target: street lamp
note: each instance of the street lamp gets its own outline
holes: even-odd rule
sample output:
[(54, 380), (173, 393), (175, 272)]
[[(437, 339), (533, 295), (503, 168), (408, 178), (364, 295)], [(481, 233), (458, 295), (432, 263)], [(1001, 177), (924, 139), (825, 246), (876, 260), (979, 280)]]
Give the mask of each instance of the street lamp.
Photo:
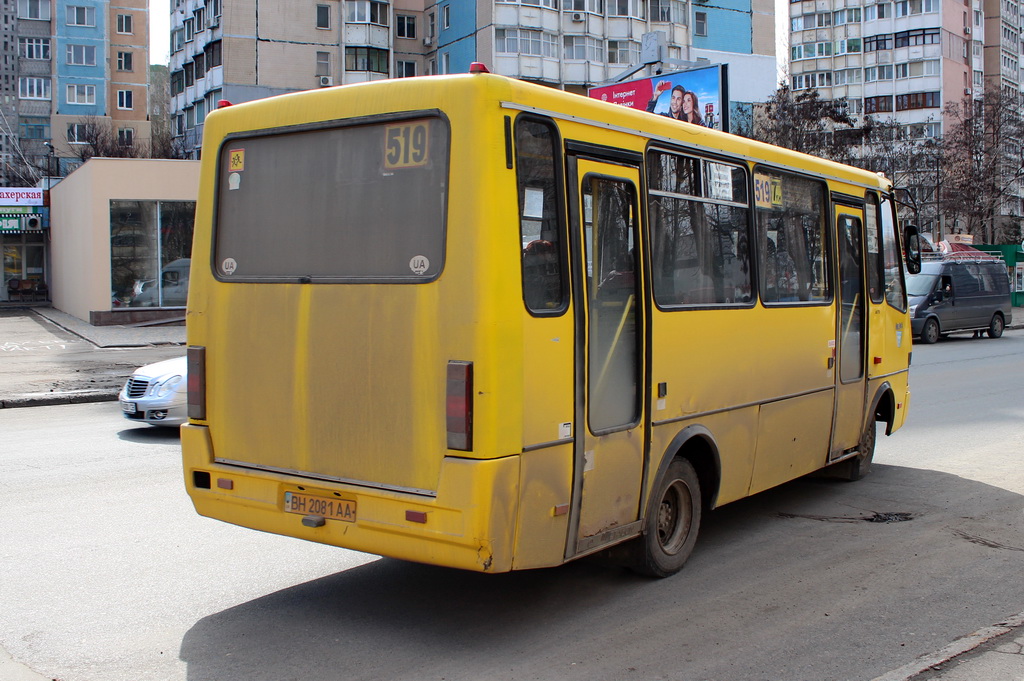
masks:
[(43, 142), (44, 146), (48, 148), (47, 177), (47, 190), (51, 189), (50, 188), (50, 184), (52, 175), (52, 162), (54, 158), (55, 150), (54, 146), (49, 142)]

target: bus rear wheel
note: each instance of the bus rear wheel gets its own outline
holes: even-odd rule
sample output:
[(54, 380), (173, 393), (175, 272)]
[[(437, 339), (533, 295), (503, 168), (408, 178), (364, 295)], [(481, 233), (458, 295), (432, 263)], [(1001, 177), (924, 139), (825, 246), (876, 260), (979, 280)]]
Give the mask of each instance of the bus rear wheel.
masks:
[(692, 552), (696, 541), (701, 520), (702, 508), (701, 491), (698, 478), (692, 464), (686, 459), (676, 458), (671, 463), (653, 490), (652, 499), (644, 525), (644, 534), (634, 542), (635, 559), (632, 567), (638, 573), (654, 577), (667, 577), (677, 572), (682, 568)]

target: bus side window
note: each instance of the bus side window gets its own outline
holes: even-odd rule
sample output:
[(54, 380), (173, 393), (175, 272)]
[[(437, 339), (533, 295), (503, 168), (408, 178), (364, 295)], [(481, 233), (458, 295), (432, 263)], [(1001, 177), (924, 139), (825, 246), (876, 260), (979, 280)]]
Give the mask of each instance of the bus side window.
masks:
[(531, 313), (561, 313), (566, 307), (565, 293), (564, 250), (561, 246), (563, 230), (561, 198), (558, 192), (560, 171), (556, 159), (558, 137), (553, 123), (520, 116), (515, 126), (516, 170), (520, 216), (522, 281), (524, 303)]
[(755, 170), (755, 186), (762, 189), (756, 193), (756, 251), (759, 267), (761, 299), (766, 304), (822, 303), (831, 299), (832, 293), (828, 277), (829, 258), (825, 246), (825, 185), (819, 181), (760, 167)]

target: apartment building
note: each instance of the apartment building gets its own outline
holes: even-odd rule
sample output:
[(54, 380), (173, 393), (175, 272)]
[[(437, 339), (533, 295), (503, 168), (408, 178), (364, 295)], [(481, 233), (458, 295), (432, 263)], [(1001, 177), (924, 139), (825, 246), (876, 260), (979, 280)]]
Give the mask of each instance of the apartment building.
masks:
[(0, 86), (5, 96), (0, 101), (2, 172), (1, 183), (28, 182), (45, 174), (64, 175), (79, 164), (76, 146), (95, 136), (87, 130), (100, 128), (126, 146), (150, 137), (148, 117), (148, 67), (149, 57), (148, 6), (146, 0), (16, 0), (3, 3), (2, 43), (5, 49)]
[(170, 81), (172, 130), (191, 158), (198, 157), (205, 115), (222, 99), (237, 103), (293, 91), (395, 77), (465, 72), (473, 61), (484, 61), (493, 72), (586, 94), (587, 88), (605, 83), (639, 66), (643, 40), (659, 40), (663, 62), (648, 68), (672, 71), (695, 63), (733, 64), (734, 90), (743, 92), (743, 101), (764, 101), (776, 87), (775, 14), (772, 0), (390, 0), (321, 0), (308, 4), (277, 2), (244, 3), (239, 0), (172, 0)]
[(983, 69), (980, 38), (974, 41), (975, 30), (980, 28), (981, 0), (907, 0), (872, 2), (853, 0), (804, 0), (790, 3), (790, 58), (791, 79), (793, 90), (818, 89), (824, 99), (847, 98), (853, 116), (871, 115), (881, 118), (892, 118), (912, 128), (914, 137), (936, 137), (942, 134), (944, 103), (974, 96), (974, 87), (980, 88)]

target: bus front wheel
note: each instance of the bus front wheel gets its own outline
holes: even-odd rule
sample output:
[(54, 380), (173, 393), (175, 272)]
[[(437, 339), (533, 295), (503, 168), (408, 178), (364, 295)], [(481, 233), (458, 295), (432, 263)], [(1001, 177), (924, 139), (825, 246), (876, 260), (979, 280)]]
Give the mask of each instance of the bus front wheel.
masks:
[(634, 570), (642, 574), (655, 577), (666, 577), (680, 571), (694, 548), (701, 520), (702, 504), (699, 480), (691, 463), (687, 459), (675, 458), (669, 466), (653, 491), (652, 500), (644, 525), (644, 534), (635, 541), (635, 553)]

